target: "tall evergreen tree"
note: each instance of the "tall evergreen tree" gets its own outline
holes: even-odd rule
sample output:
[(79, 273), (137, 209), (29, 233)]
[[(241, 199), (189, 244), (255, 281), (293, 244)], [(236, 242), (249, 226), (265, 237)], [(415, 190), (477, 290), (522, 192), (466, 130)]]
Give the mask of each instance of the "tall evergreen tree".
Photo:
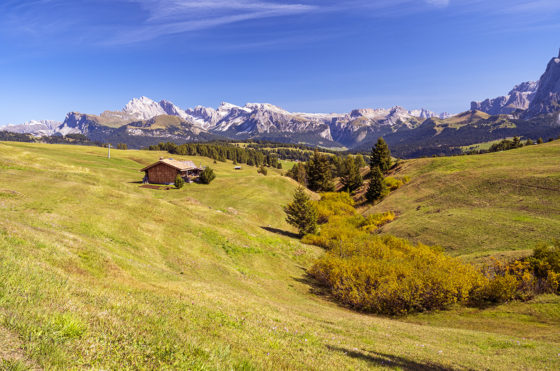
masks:
[(386, 191), (386, 187), (383, 175), (379, 167), (375, 167), (371, 173), (372, 177), (366, 192), (366, 198), (369, 202), (373, 202), (380, 199), (385, 195)]
[(284, 211), (286, 214), (286, 221), (291, 225), (297, 228), (301, 236), (311, 233), (315, 233), (317, 230), (317, 212), (315, 208), (311, 203), (309, 196), (306, 193), (304, 188), (300, 186), (295, 190), (293, 201), (284, 207)]
[(384, 139), (380, 137), (377, 141), (376, 145), (372, 149), (370, 163), (370, 168), (372, 172), (377, 167), (384, 173), (388, 171), (391, 166), (391, 154), (389, 148)]
[(319, 192), (334, 191), (334, 184), (332, 181), (332, 176), (330, 164), (328, 158), (324, 155), (320, 154), (316, 148), (314, 153), (307, 163), (306, 170), (308, 186), (313, 191)]
[(355, 159), (350, 156), (347, 156), (344, 161), (341, 178), (341, 182), (345, 191), (352, 192), (361, 187), (363, 183), (363, 179), (360, 173), (360, 171), (356, 163)]

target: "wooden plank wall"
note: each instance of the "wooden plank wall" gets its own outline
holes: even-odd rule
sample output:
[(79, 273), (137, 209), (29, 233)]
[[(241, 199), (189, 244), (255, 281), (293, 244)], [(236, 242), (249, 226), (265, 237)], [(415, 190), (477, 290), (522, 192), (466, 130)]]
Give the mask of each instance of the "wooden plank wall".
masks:
[(164, 164), (159, 164), (147, 170), (148, 174), (148, 178), (150, 183), (162, 184), (173, 183), (179, 171), (174, 168)]

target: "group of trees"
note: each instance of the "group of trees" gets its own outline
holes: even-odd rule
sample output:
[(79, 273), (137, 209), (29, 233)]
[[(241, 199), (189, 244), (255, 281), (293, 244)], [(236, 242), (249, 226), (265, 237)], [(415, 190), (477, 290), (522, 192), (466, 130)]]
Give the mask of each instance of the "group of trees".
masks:
[[(344, 156), (338, 155), (321, 153), (316, 149), (310, 159), (305, 163), (296, 163), (286, 174), (311, 190), (317, 192), (329, 192), (335, 189), (333, 178), (339, 177), (342, 191), (353, 193), (363, 187), (364, 181), (361, 170), (366, 164), (364, 158), (361, 154)], [(384, 196), (387, 192), (384, 175), (392, 167), (392, 162), (391, 153), (388, 146), (382, 138), (379, 138), (376, 144), (372, 149), (369, 161), (370, 169), (370, 179), (366, 194), (366, 199), (370, 202), (378, 200)]]
[(322, 153), (316, 149), (313, 154), (306, 163), (298, 162), (285, 174), (312, 190), (318, 192), (326, 192), (333, 191), (335, 187), (333, 180), (339, 176), (343, 191), (352, 192), (358, 189), (363, 185), (363, 179), (361, 173), (361, 168), (365, 166), (365, 160), (361, 154), (355, 155), (346, 155), (346, 156)]
[[(513, 140), (505, 139), (499, 142), (492, 145), (488, 150), (488, 152), (496, 152), (513, 149), (520, 148), (524, 146), (534, 145), (535, 143), (530, 139), (526, 140), (525, 144), (522, 143), (519, 137), (515, 136)], [(542, 138), (538, 138), (536, 144), (541, 144), (544, 142)]]

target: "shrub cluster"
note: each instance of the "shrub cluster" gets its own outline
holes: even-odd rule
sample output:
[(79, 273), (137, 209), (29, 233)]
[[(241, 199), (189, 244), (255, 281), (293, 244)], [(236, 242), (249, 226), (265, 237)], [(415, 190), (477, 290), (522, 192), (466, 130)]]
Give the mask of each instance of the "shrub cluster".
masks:
[(513, 300), (530, 300), (536, 295), (546, 293), (560, 294), (560, 241), (556, 241), (549, 244), (543, 244), (534, 249), (533, 253), (529, 258), (507, 262), (501, 262), (494, 259), (491, 264), (483, 267), (484, 280), (481, 286), (474, 291), (471, 300), (471, 304), (482, 306), (492, 304), (497, 304)]
[(455, 303), (466, 303), (473, 288), (480, 285), (483, 277), (475, 268), (446, 255), (436, 249), (423, 245), (413, 245), (405, 240), (390, 236), (372, 236), (364, 232), (357, 232), (351, 240), (347, 239), (338, 241), (332, 240), (328, 251), (315, 263), (310, 272), (317, 280), (329, 288), (333, 297), (342, 303), (358, 310), (391, 315), (401, 315), (413, 312), (443, 309)]

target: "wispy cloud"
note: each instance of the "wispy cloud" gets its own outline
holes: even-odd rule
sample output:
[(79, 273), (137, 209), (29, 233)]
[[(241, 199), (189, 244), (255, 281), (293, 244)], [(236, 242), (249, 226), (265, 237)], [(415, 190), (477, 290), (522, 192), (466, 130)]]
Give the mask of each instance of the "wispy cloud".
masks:
[(438, 7), (445, 7), (449, 5), (450, 1), (451, 0), (424, 0), (429, 4)]
[(114, 38), (106, 40), (105, 44), (121, 44), (134, 43), (151, 40), (166, 35), (177, 34), (212, 28), (234, 23), (265, 18), (292, 16), (319, 10), (317, 6), (296, 3), (292, 4), (246, 0), (236, 0), (230, 1), (214, 0), (191, 1), (187, 0), (130, 0), (138, 4), (149, 14), (143, 23), (135, 27), (123, 30)]
[[(300, 16), (317, 16), (328, 14), (332, 16), (353, 14), (357, 17), (399, 17), (437, 10), (452, 15), (476, 14), (488, 18), (488, 25), (479, 26), (490, 30), (492, 26), (491, 17), (506, 14), (513, 18), (509, 22), (512, 27), (551, 26), (552, 18), (560, 12), (560, 0), (391, 0), (183, 0), (2, 0), (0, 4), (0, 31), (52, 43), (59, 42), (105, 45), (113, 46), (142, 43), (172, 35), (185, 34), (223, 27), (228, 25), (275, 18), (287, 26), (276, 28), (277, 38), (285, 38), (284, 29), (289, 29), (291, 19)], [(274, 43), (273, 40), (256, 39), (242, 41), (258, 45)], [(301, 40), (310, 39), (304, 33)]]

